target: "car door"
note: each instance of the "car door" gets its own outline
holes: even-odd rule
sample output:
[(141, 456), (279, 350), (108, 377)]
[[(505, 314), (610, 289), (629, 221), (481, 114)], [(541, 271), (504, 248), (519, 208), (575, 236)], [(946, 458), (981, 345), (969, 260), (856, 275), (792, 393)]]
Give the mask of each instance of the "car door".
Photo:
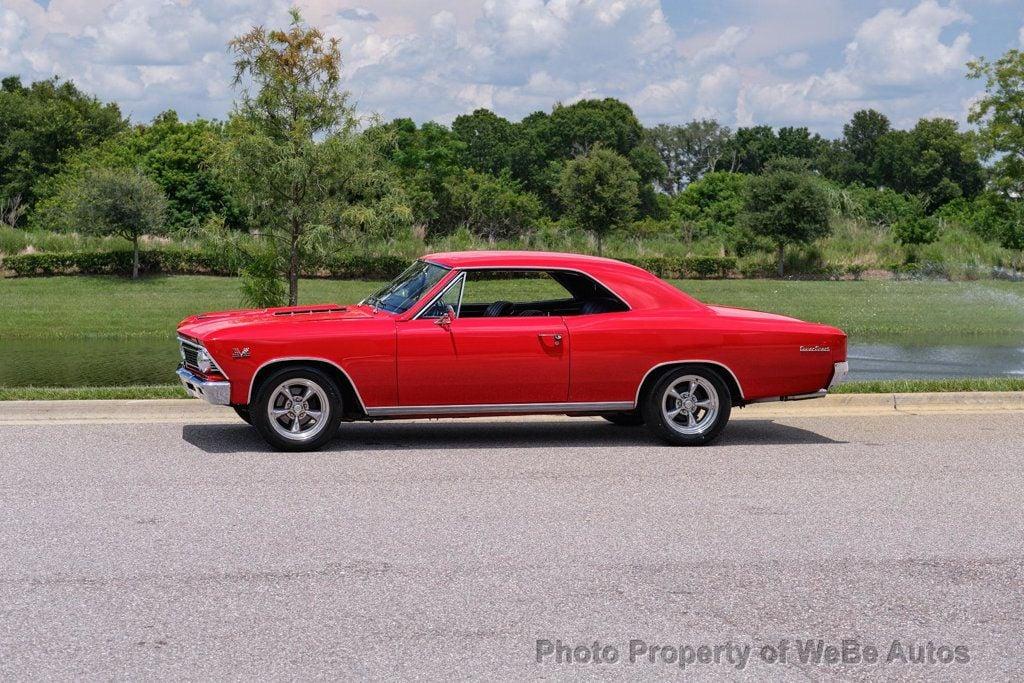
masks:
[(405, 406), (540, 404), (563, 403), (568, 399), (570, 342), (562, 316), (492, 317), (457, 317), (429, 317), (441, 315), (447, 300), (456, 301), (455, 290), (464, 286), (464, 273), (440, 296), (442, 306), (426, 307), (427, 316), (397, 322), (397, 368), (399, 404)]

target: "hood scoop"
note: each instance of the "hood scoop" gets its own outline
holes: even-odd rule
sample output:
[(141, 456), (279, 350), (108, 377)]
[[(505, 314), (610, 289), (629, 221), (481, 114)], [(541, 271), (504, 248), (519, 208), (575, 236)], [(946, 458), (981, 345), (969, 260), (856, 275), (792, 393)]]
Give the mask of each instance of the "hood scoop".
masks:
[(320, 307), (298, 308), (274, 312), (273, 316), (288, 316), (338, 313), (346, 311), (348, 307), (327, 306), (329, 307)]

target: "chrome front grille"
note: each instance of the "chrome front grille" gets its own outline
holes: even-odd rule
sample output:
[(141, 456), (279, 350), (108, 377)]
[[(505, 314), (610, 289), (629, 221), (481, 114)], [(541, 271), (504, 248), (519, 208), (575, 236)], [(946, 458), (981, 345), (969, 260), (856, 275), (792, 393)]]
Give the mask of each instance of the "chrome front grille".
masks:
[(198, 369), (198, 364), (197, 359), (199, 347), (191, 343), (181, 339), (179, 340), (182, 358), (184, 363), (191, 368)]
[[(198, 355), (201, 345), (191, 341), (182, 337), (178, 337), (181, 355), (184, 365), (188, 368), (196, 372), (203, 374), (210, 374), (210, 372), (205, 373), (198, 367)], [(211, 358), (212, 367), (211, 372), (216, 372), (222, 375), (227, 376)]]

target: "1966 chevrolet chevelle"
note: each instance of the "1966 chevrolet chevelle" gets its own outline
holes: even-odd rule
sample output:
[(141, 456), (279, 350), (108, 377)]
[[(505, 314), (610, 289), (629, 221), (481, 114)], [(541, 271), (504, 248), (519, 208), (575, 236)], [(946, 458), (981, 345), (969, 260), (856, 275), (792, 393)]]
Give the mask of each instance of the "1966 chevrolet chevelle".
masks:
[(463, 252), (431, 254), (418, 260), (386, 287), (355, 305), (318, 305), (207, 313), (186, 318), (178, 328), (182, 359), (178, 374), (187, 391), (214, 404), (230, 406), (278, 450), (312, 450), (336, 436), (341, 421), (427, 417), (532, 414), (599, 415), (618, 425), (646, 425), (671, 445), (700, 445), (712, 441), (725, 427), (732, 408), (763, 400), (818, 398), (847, 374), (845, 333), (835, 328), (777, 315), (703, 304), (640, 268), (605, 258), (538, 252)]

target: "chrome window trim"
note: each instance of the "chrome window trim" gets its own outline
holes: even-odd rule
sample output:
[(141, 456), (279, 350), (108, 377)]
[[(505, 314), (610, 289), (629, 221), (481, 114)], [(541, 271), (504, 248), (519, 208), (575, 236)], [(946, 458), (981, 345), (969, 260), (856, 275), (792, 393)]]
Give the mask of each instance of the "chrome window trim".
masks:
[[(629, 312), (633, 310), (631, 305), (620, 295), (614, 290), (592, 274), (581, 269), (565, 267), (550, 267), (536, 266), (526, 267), (504, 266), (469, 266), (455, 268), (461, 272), (488, 270), (503, 272), (528, 271), (545, 272), (566, 272), (577, 273), (589, 278), (603, 287), (618, 299), (622, 304), (626, 306), (626, 311), (619, 312)], [(580, 316), (566, 316), (569, 317), (582, 317)], [(601, 315), (599, 313), (588, 315)]]
[(651, 373), (661, 367), (685, 363), (701, 363), (713, 365), (720, 367), (726, 370), (732, 377), (740, 391), (740, 399), (745, 401), (742, 385), (733, 371), (728, 366), (721, 362), (705, 359), (692, 359), (687, 359), (673, 360), (660, 363), (652, 367), (645, 373), (637, 387), (636, 394), (634, 401), (634, 407), (639, 406), (640, 392), (645, 382)]
[(299, 357), (290, 356), (288, 357), (278, 357), (268, 360), (257, 367), (250, 378), (246, 404), (251, 404), (255, 378), (261, 370), (267, 366), (275, 363), (293, 361), (314, 361), (326, 363), (334, 367), (342, 373), (351, 385), (362, 408), (366, 410), (366, 405), (362, 398), (357, 386), (348, 373), (337, 363), (326, 358), (320, 357), (305, 356)]
[(410, 320), (416, 320), (421, 318), (425, 312), (429, 310), (437, 301), (444, 297), (453, 286), (460, 283), (461, 289), (459, 294), (458, 305), (456, 308), (456, 318), (458, 318), (461, 312), (461, 306), (466, 278), (466, 272), (459, 270), (455, 278), (425, 305), (421, 307), (417, 313)]
[(177, 339), (179, 343), (179, 349), (182, 344), (187, 344), (194, 347), (203, 349), (209, 356), (213, 364), (213, 366), (225, 379), (230, 380), (230, 378), (227, 373), (223, 370), (210, 351), (200, 342), (187, 339), (180, 335), (177, 335)]
[(543, 403), (494, 404), (430, 405), (408, 406), (389, 406), (369, 408), (364, 409), (368, 417), (395, 416), (471, 414), (514, 414), (611, 411), (621, 411), (632, 410), (634, 405), (628, 401), (621, 402)]
[[(406, 269), (417, 263), (423, 263), (435, 266), (446, 271), (445, 275), (442, 276), (435, 285), (441, 283), (447, 275), (455, 269), (450, 266), (426, 259), (422, 258), (418, 258), (411, 264)], [(402, 316), (408, 314), (409, 311), (414, 309), (422, 299), (412, 303), (406, 310), (399, 312), (395, 312), (380, 308), (374, 307), (376, 309), (395, 316)], [(369, 305), (364, 302), (372, 295), (368, 295), (359, 301), (357, 305)]]

